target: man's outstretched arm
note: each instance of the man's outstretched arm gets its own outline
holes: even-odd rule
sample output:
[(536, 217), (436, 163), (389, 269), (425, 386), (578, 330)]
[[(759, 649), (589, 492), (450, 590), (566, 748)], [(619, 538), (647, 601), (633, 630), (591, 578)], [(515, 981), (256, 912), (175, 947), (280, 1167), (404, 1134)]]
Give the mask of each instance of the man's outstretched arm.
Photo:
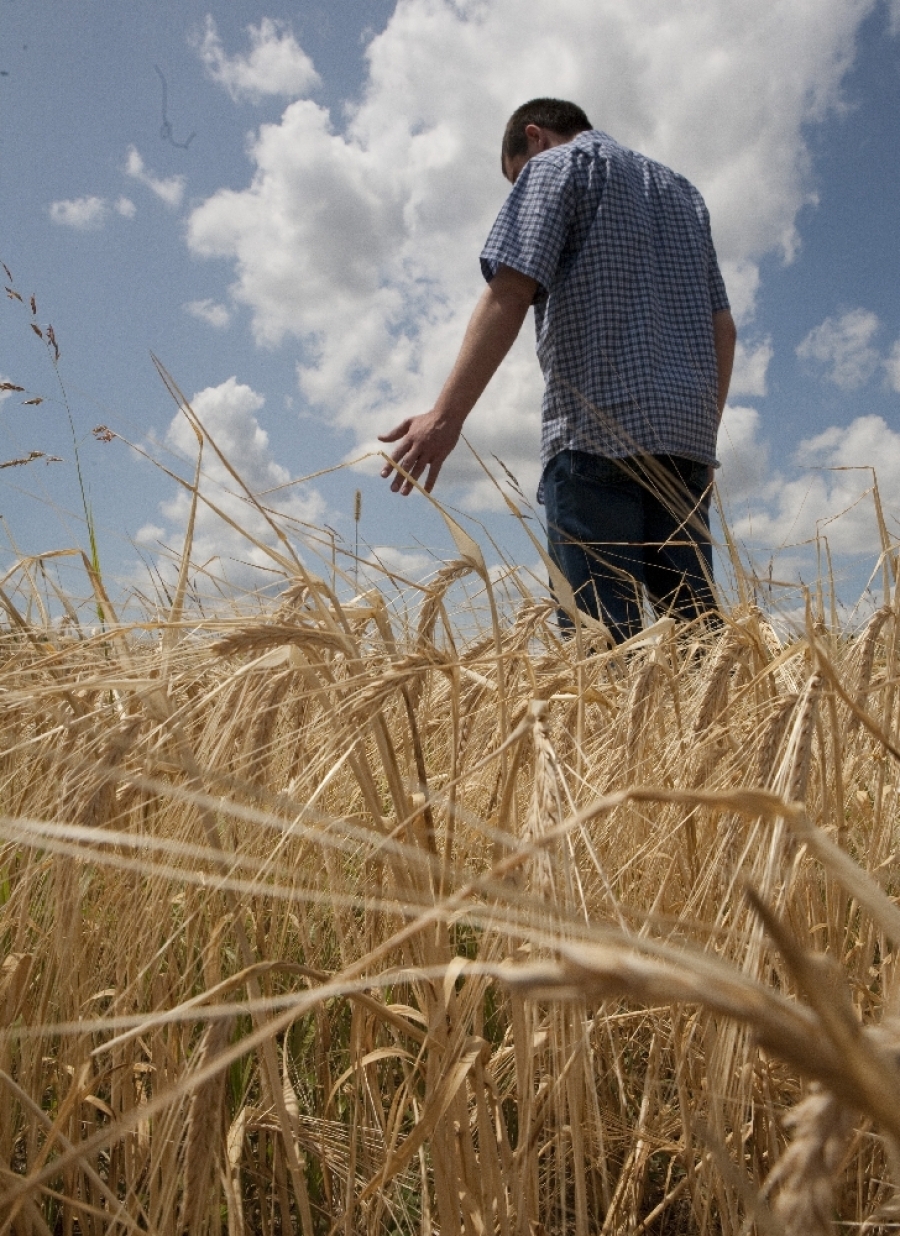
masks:
[[(427, 413), (406, 419), (389, 433), (380, 436), (379, 441), (397, 444), (380, 474), (388, 478), (398, 464), (416, 480), (428, 469), (424, 487), (428, 493), (433, 488), (443, 463), (457, 444), (464, 422), (516, 338), (539, 285), (534, 280), (509, 267), (500, 266), (494, 278), (487, 286), (470, 319), (458, 357), (433, 409)], [(406, 496), (414, 486), (397, 471), (390, 489)]]

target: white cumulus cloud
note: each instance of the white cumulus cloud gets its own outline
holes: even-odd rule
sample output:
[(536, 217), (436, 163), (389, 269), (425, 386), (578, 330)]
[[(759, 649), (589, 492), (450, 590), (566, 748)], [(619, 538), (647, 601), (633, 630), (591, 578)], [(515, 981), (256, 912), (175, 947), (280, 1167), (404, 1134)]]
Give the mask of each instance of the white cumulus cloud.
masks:
[(883, 363), (891, 389), (900, 393), (900, 338), (893, 345), (888, 355), (885, 359)]
[(297, 42), (290, 28), (284, 23), (263, 17), (258, 27), (247, 26), (251, 46), (249, 52), (229, 57), (224, 50), (214, 19), (207, 14), (204, 32), (193, 41), (210, 77), (225, 88), (234, 101), (245, 99), (257, 102), (264, 96), (270, 95), (297, 98), (319, 83), (319, 78), (312, 61)]
[(857, 389), (868, 381), (878, 366), (879, 352), (871, 345), (880, 325), (877, 314), (860, 308), (845, 312), (840, 318), (827, 318), (810, 332), (797, 347), (796, 352), (801, 359), (824, 366), (828, 380), (845, 390)]
[(718, 488), (729, 509), (737, 514), (755, 502), (760, 491), (771, 480), (769, 444), (760, 439), (761, 421), (758, 411), (751, 407), (728, 404), (725, 410), (720, 427), (717, 448), (721, 466), (716, 478)]
[[(325, 110), (306, 98), (288, 104), (279, 123), (262, 125), (250, 147), (253, 175), (245, 189), (222, 189), (191, 212), (187, 236), (193, 253), (229, 259), (236, 272), (231, 294), (250, 308), (254, 337), (267, 346), (294, 339), (299, 345), (298, 382), (304, 398), (364, 444), (409, 414), (428, 409), (450, 366), (481, 283), (476, 256), (508, 188), (499, 172), (499, 142), (506, 117), (525, 98), (547, 94), (577, 99), (597, 126), (683, 172), (703, 190), (712, 213), (714, 235), (738, 318), (752, 318), (762, 256), (773, 252), (789, 259), (797, 248), (796, 215), (813, 197), (805, 131), (841, 102), (840, 84), (853, 56), (856, 28), (875, 0), (598, 0), (561, 0), (523, 15), (520, 0), (404, 0), (368, 50), (368, 81), (342, 130)], [(529, 488), (536, 478), (541, 383), (528, 328), (465, 429), (480, 453), (498, 453)], [(462, 447), (449, 460), (440, 483), (465, 482), (471, 502), (493, 501), (476, 463)], [(768, 344), (742, 354), (737, 387), (750, 395), (764, 390)]]
[(98, 230), (105, 224), (109, 209), (107, 201), (103, 198), (95, 196), (85, 196), (81, 198), (53, 201), (48, 209), (50, 219), (53, 223), (79, 230)]
[(731, 395), (765, 396), (767, 389), (767, 370), (773, 354), (773, 346), (769, 337), (753, 347), (749, 346), (738, 340), (735, 356), (734, 369), (730, 389)]
[[(767, 443), (759, 438), (760, 422), (753, 410), (735, 409), (739, 414), (730, 427), (734, 436), (733, 459), (727, 457), (731, 442), (724, 448), (720, 437), (723, 466), (720, 486), (737, 536), (747, 544), (768, 547), (800, 547), (814, 544), (817, 535), (826, 535), (832, 553), (868, 557), (873, 563), (882, 548), (872, 487), (876, 477), (891, 537), (900, 540), (900, 524), (889, 498), (900, 489), (900, 434), (889, 427), (880, 416), (857, 417), (848, 426), (834, 426), (801, 442), (795, 454), (791, 474), (769, 468)], [(730, 428), (727, 411), (722, 430)]]
[(149, 523), (142, 526), (136, 533), (134, 538), (136, 545), (147, 546), (154, 546), (164, 541), (166, 534), (166, 529), (153, 523)]
[(136, 207), (133, 201), (124, 196), (120, 196), (114, 204), (114, 208), (119, 215), (125, 218), (130, 219), (134, 217), (136, 213)]
[(175, 208), (179, 206), (183, 198), (185, 183), (185, 176), (177, 175), (166, 178), (159, 178), (146, 169), (142, 156), (134, 146), (130, 146), (127, 153), (125, 171), (128, 176), (140, 182), (148, 188), (169, 207)]
[(382, 586), (386, 572), (401, 578), (418, 581), (435, 571), (437, 565), (434, 558), (423, 552), (405, 550), (391, 546), (375, 546), (370, 550), (368, 558), (360, 562), (361, 587), (376, 587)]
[(192, 316), (218, 329), (225, 329), (230, 324), (231, 316), (227, 307), (210, 299), (203, 299), (187, 303), (183, 306), (184, 310)]
[[(233, 377), (216, 386), (206, 388), (195, 395), (190, 403), (202, 425), (254, 495), (284, 521), (289, 534), (294, 521), (316, 523), (325, 512), (320, 493), (306, 485), (290, 487), (291, 473), (274, 459), (267, 434), (256, 416), (264, 404), (264, 397)], [(272, 569), (272, 559), (253, 541), (275, 546), (274, 532), (258, 509), (245, 499), (243, 491), (209, 445), (205, 447), (200, 491), (242, 529), (243, 535), (227, 525), (208, 505), (199, 503), (191, 561), (202, 567), (205, 563), (213, 576), (226, 578), (233, 586), (254, 587), (265, 581), (262, 572)], [(153, 540), (167, 539), (170, 546), (179, 547), (187, 524), (191, 499), (189, 492), (182, 490), (160, 507), (168, 532), (149, 526)], [(197, 439), (188, 421), (180, 412), (172, 421), (165, 436), (166, 445), (185, 458), (196, 458)], [(171, 562), (162, 566), (171, 575)]]

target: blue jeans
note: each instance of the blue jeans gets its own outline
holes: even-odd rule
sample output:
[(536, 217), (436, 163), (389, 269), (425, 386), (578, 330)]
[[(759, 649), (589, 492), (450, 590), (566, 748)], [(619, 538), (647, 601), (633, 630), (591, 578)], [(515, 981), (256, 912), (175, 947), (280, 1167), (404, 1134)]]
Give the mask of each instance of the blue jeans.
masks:
[[(579, 609), (605, 622), (618, 643), (641, 631), (643, 588), (655, 610), (689, 620), (717, 608), (712, 589), (712, 549), (709, 528), (709, 467), (685, 458), (666, 456), (637, 456), (618, 460), (566, 449), (555, 456), (544, 469), (543, 481), (550, 554), (574, 590)], [(562, 628), (571, 629), (571, 618), (561, 612), (559, 617)]]

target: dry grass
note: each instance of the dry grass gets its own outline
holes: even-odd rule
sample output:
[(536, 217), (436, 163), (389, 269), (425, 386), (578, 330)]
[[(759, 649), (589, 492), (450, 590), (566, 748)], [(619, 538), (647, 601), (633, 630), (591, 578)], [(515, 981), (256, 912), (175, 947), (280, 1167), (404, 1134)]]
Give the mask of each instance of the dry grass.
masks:
[(623, 651), (598, 652), (596, 630), (560, 642), (547, 604), (527, 601), (506, 618), (491, 596), (491, 629), (468, 634), (451, 620), (448, 594), (465, 576), (492, 590), (477, 547), (456, 527), (461, 558), (437, 573), (414, 614), (392, 612), (377, 589), (344, 605), (323, 581), (279, 559), (291, 581), (277, 607), (256, 616), (184, 621), (184, 577), (164, 620), (120, 625), (93, 569), (88, 573), (109, 625), (97, 635), (26, 620), (11, 591), (3, 591), (0, 874), (0, 1233), (150, 1233), (516, 1233), (827, 1233), (834, 1219), (869, 1232), (892, 1230), (900, 1127), (900, 1035), (892, 1028), (897, 996), (898, 610), (890, 601), (856, 638), (816, 623), (784, 646), (759, 609), (738, 606), (717, 630), (659, 624), (655, 635)]

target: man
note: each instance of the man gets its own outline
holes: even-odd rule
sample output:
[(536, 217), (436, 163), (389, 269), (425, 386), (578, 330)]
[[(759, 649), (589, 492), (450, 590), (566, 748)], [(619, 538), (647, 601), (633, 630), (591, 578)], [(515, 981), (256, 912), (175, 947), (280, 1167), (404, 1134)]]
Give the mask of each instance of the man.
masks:
[(534, 305), (538, 355), (545, 378), (540, 499), (546, 504), (550, 553), (574, 589), (579, 608), (605, 622), (618, 642), (640, 631), (643, 587), (656, 609), (690, 619), (714, 607), (708, 509), (717, 431), (731, 376), (736, 332), (712, 242), (707, 211), (700, 194), (684, 178), (592, 129), (584, 112), (572, 102), (538, 98), (518, 108), (507, 124), (501, 151), (502, 172), (513, 185), (480, 257), (488, 286), (472, 315), (455, 365), (432, 411), (407, 419), (380, 440), (397, 444), (380, 475), (393, 478), (391, 489), (406, 496), (427, 469), (424, 488), (431, 491), (469, 413), (515, 339), (530, 306)]

